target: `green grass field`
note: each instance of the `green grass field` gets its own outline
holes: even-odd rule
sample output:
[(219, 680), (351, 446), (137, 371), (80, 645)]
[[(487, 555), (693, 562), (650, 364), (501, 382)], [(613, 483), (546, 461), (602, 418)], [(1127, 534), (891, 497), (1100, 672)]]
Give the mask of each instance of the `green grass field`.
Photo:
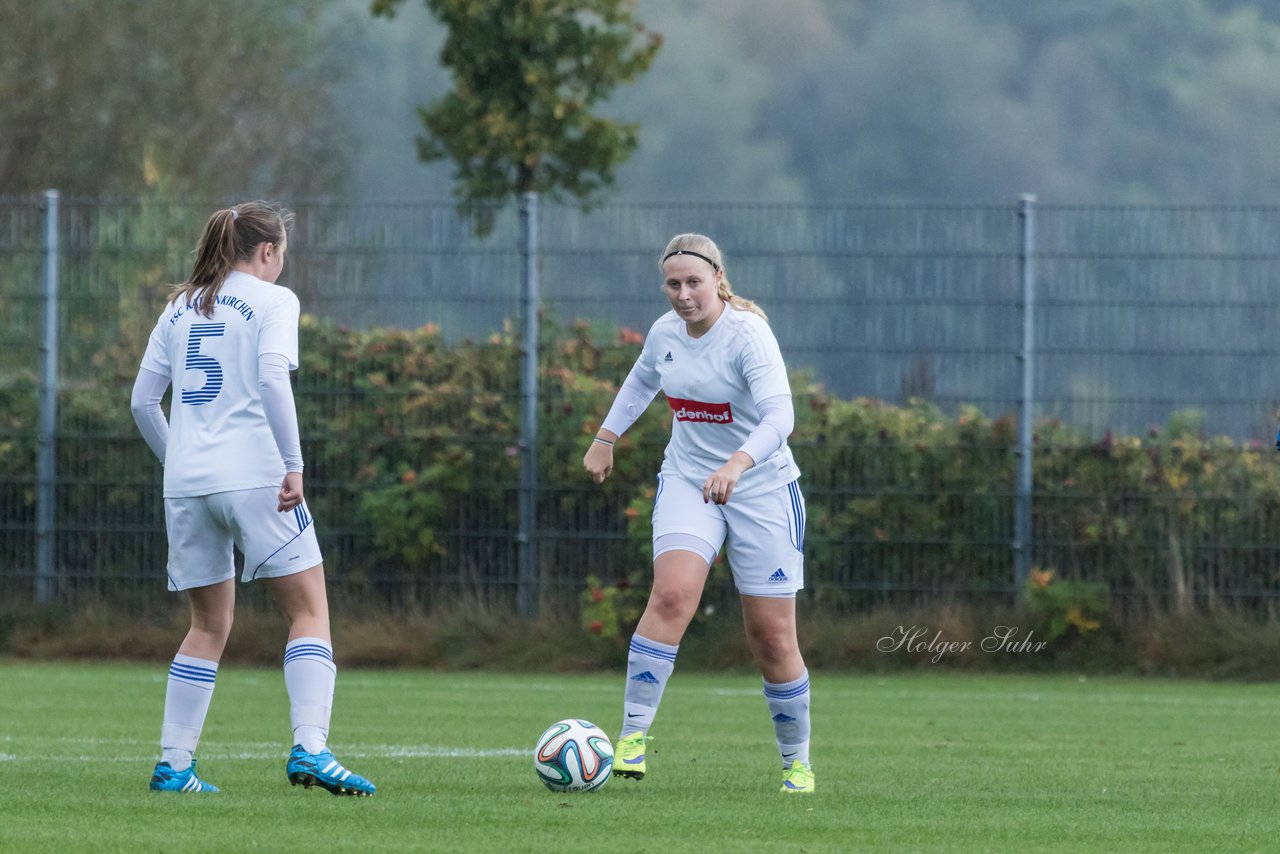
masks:
[(380, 786), (374, 799), (340, 798), (287, 785), (282, 769), (289, 744), (286, 700), (280, 671), (224, 667), (199, 752), (201, 774), (224, 790), (212, 796), (153, 795), (146, 786), (157, 752), (165, 666), (6, 663), (0, 674), (0, 851), (627, 851), (1162, 851), (1264, 851), (1280, 846), (1280, 690), (1277, 686), (1040, 676), (813, 674), (815, 794), (781, 796), (777, 755), (757, 676), (676, 672), (657, 722), (645, 781), (613, 780), (595, 794), (559, 795), (544, 789), (532, 770), (531, 743), (549, 722), (583, 716), (616, 733), (621, 701), (621, 675), (519, 675), (352, 670), (340, 672), (331, 746), (341, 760)]

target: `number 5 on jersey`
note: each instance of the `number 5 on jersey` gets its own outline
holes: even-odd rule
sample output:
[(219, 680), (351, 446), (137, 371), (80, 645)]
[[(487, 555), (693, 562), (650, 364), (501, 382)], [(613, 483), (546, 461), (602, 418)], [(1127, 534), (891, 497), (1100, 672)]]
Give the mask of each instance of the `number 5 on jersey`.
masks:
[(205, 373), (205, 381), (203, 386), (195, 390), (182, 389), (181, 402), (190, 405), (201, 405), (209, 403), (217, 397), (223, 385), (223, 372), (221, 364), (212, 356), (205, 355), (200, 352), (202, 343), (205, 339), (224, 336), (225, 331), (225, 323), (192, 324), (189, 333), (185, 366), (185, 370), (190, 371), (197, 370)]

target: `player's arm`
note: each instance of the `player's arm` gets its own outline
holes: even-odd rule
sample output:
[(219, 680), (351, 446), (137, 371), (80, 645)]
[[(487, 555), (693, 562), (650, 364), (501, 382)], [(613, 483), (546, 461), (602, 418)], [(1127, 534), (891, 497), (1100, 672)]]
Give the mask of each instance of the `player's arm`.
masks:
[(259, 386), (264, 412), (281, 457), (285, 463), (286, 474), (281, 487), (278, 508), (280, 512), (291, 510), (303, 502), (303, 466), (297, 417), (289, 374), (289, 362), (286, 356), (276, 353), (264, 353), (259, 356)]
[(775, 339), (767, 327), (750, 336), (740, 354), (740, 369), (751, 394), (760, 419), (756, 427), (730, 459), (704, 482), (704, 502), (727, 503), (741, 476), (759, 462), (767, 459), (783, 447), (794, 427), (794, 411), (786, 369)]
[(762, 419), (739, 449), (732, 454), (728, 461), (704, 481), (704, 502), (727, 503), (738, 481), (745, 472), (778, 451), (785, 443), (794, 426), (794, 412), (790, 395), (777, 395), (755, 403)]
[(794, 428), (794, 410), (791, 395), (777, 395), (755, 402), (761, 421), (738, 450), (750, 457), (753, 465), (759, 461), (767, 459), (783, 447)]
[(140, 368), (131, 393), (131, 411), (136, 424), (143, 438), (163, 465), (165, 458), (169, 429), (161, 404), (163, 396), (170, 384), (170, 377), (144, 368)]
[(593, 440), (584, 457), (583, 464), (594, 483), (602, 483), (611, 473), (613, 465), (613, 444), (639, 417), (648, 407), (660, 390), (638, 361), (619, 390), (608, 414)]

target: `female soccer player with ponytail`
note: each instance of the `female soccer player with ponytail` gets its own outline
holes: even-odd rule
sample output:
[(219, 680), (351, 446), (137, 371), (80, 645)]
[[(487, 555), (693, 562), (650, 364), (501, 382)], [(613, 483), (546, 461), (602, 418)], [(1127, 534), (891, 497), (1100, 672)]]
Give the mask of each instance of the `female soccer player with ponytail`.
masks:
[[(132, 413), (145, 440), (164, 466), (164, 500), (169, 549), (167, 570), (169, 590), (187, 592), (192, 624), (170, 667), (161, 737), (162, 755), (151, 776), (151, 790), (214, 793), (219, 790), (196, 775), (194, 756), (214, 687), (219, 662), (233, 622), (235, 591), (233, 544), (244, 554), (243, 582), (263, 579), (291, 624), (283, 660), (295, 744), (285, 764), (290, 783), (324, 788), (336, 795), (374, 795), (375, 785), (339, 764), (326, 745), (336, 673), (332, 650), (324, 572), (314, 524), (303, 495), (303, 465), (289, 372), (298, 367), (299, 301), (291, 291), (275, 284), (282, 271), (293, 213), (265, 202), (249, 202), (214, 213), (203, 229), (191, 278), (174, 289), (150, 337), (132, 392)], [(160, 401), (170, 385), (174, 390), (167, 422)]]
[(672, 436), (664, 455), (653, 512), (654, 579), (651, 593), (630, 644), (621, 735), (615, 749), (614, 775), (640, 779), (646, 774), (645, 741), (674, 664), (681, 639), (697, 608), (711, 563), (724, 543), (739, 593), (748, 645), (762, 674), (764, 692), (782, 760), (782, 793), (810, 793), (815, 785), (809, 758), (809, 679), (796, 636), (795, 594), (803, 585), (804, 500), (797, 484), (799, 473), (786, 442), (795, 422), (786, 367), (762, 310), (732, 292), (717, 245), (702, 234), (681, 234), (672, 239), (661, 256), (663, 289), (673, 309), (653, 323), (640, 355), (585, 456), (584, 467), (597, 484), (613, 470), (613, 445), (662, 390), (673, 412)]

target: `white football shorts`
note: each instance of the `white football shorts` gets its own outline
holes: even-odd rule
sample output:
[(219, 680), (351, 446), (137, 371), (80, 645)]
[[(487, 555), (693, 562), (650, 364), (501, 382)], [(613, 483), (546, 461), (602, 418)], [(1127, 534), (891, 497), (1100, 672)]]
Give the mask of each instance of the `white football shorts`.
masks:
[(279, 487), (262, 487), (194, 497), (164, 499), (169, 548), (167, 571), (169, 590), (177, 591), (219, 583), (235, 575), (233, 544), (244, 554), (243, 582), (293, 574), (323, 563), (310, 512), (305, 503), (291, 511), (278, 512)]
[(732, 497), (725, 505), (704, 502), (701, 487), (681, 477), (659, 475), (653, 514), (653, 537), (656, 556), (661, 553), (663, 537), (669, 535), (691, 535), (709, 544), (713, 557), (724, 544), (738, 592), (750, 596), (793, 597), (803, 586), (803, 544), (805, 525), (805, 502), (796, 480), (771, 491), (747, 498)]

